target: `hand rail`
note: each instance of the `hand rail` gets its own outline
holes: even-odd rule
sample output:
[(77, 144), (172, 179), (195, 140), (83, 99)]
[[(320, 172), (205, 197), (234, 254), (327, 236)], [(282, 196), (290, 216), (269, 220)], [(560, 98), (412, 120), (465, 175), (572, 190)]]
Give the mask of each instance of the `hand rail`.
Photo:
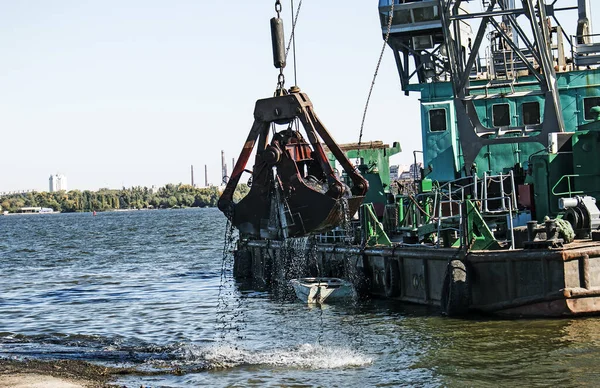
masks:
[[(584, 176), (589, 176), (589, 174), (585, 175), (577, 174), (567, 174), (569, 175), (565, 175), (561, 176), (554, 186), (553, 186), (551, 190), (552, 194), (556, 196), (567, 195), (572, 196), (575, 194), (582, 194), (585, 192), (583, 191), (572, 191), (571, 188), (571, 177), (576, 178)], [(556, 193), (555, 190), (559, 184), (563, 181), (564, 178), (568, 178), (567, 179), (568, 192), (564, 192)]]

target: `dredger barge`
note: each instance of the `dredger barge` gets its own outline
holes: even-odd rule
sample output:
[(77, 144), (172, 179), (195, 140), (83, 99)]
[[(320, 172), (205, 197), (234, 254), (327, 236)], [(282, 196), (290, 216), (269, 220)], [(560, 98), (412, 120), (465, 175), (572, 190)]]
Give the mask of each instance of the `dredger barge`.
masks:
[[(400, 151), (400, 145), (371, 142), (339, 146), (316, 115), (308, 96), (295, 87), (285, 90), (282, 71), (275, 97), (257, 101), (252, 129), (218, 206), (240, 232), (234, 266), (235, 277), (259, 288), (283, 288), (292, 277), (329, 276), (350, 280), (361, 293), (407, 302), (438, 306), (444, 314), (454, 316), (476, 311), (513, 316), (565, 316), (600, 313), (600, 211), (596, 204), (600, 191), (600, 47), (591, 31), (588, 0), (562, 2), (537, 0), (481, 0), (481, 11), (473, 12), (462, 0), (379, 0), (379, 12), (384, 40), (394, 55), (404, 94), (420, 93), (423, 166), (410, 181), (391, 181), (388, 157)], [(271, 20), (275, 66), (282, 69), (286, 66), (282, 24), (279, 15)], [(251, 173), (251, 192), (237, 204), (231, 197), (244, 171)], [(564, 30), (561, 15), (570, 15), (577, 22), (572, 31)], [(245, 170), (253, 149), (257, 150), (252, 170)]]

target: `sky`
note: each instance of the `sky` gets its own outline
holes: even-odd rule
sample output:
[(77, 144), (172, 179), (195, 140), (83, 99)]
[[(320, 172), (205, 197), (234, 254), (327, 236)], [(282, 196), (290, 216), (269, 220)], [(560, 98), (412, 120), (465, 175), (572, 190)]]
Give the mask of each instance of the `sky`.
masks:
[[(223, 149), (230, 172), (232, 158), (237, 159), (252, 124), (255, 100), (273, 96), (278, 73), (272, 64), (269, 19), (274, 16), (274, 1), (138, 0), (56, 0), (0, 1), (0, 166), (0, 192), (22, 190), (48, 190), (48, 177), (58, 172), (67, 176), (69, 189), (94, 190), (102, 187), (159, 186), (169, 183), (190, 183), (190, 165), (194, 165), (196, 184), (204, 184), (204, 165), (208, 166), (208, 182), (220, 184), (221, 153)], [(364, 107), (383, 40), (377, 12), (378, 1), (341, 2), (304, 0), (296, 29), (297, 75), (299, 87), (311, 98), (316, 112), (338, 143), (357, 142)], [(363, 140), (399, 141), (404, 151), (391, 160), (397, 164), (411, 164), (413, 150), (421, 150), (419, 101), (417, 93), (406, 97), (402, 91), (392, 53), (387, 49), (380, 67), (364, 128)], [(283, 0), (286, 35), (290, 33), (290, 2)], [(294, 76), (290, 56), (285, 73), (288, 87), (293, 84)]]

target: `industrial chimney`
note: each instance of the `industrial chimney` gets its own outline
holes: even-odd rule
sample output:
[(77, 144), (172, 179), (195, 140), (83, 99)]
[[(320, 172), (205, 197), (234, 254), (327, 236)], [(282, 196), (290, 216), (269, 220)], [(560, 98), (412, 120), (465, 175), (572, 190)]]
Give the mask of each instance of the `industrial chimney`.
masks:
[(227, 165), (226, 165), (224, 152), (222, 149), (221, 153), (222, 159), (222, 184), (226, 184), (227, 183), (229, 178), (227, 172)]

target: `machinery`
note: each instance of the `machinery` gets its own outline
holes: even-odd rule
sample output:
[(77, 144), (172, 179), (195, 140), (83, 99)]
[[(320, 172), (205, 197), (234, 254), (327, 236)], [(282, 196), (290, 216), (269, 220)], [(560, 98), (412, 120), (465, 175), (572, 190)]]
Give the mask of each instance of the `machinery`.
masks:
[[(277, 16), (270, 20), (271, 28), (274, 66), (280, 70), (274, 97), (257, 101), (254, 113), (255, 121), (225, 189), (218, 203), (219, 208), (244, 237), (271, 239), (283, 239), (308, 235), (312, 233), (326, 232), (342, 224), (355, 214), (368, 190), (369, 185), (335, 142), (315, 113), (310, 99), (296, 86), (292, 86), (289, 91), (284, 88), (285, 79), (283, 73), (286, 63), (287, 51), (284, 45), (283, 21), (280, 17), (281, 3), (277, 0), (274, 5)], [(251, 172), (251, 190), (237, 205), (233, 200), (233, 195), (252, 152), (258, 140), (254, 166)], [(338, 161), (349, 179), (350, 187), (342, 181), (328, 160), (321, 141)], [(304, 128), (308, 142), (299, 130), (299, 121)], [(270, 140), (270, 130), (274, 133)]]
[(591, 236), (592, 231), (600, 229), (600, 211), (596, 205), (596, 198), (589, 196), (577, 196), (574, 198), (561, 198), (559, 201), (559, 207), (565, 210), (564, 219), (568, 221), (572, 226), (578, 238), (586, 238)]
[[(257, 101), (254, 115), (255, 121), (227, 185), (219, 201), (218, 206), (242, 234), (254, 237), (273, 239), (304, 236), (314, 232), (325, 232), (341, 224), (348, 216), (356, 213), (368, 189), (368, 183), (347, 158), (317, 117), (308, 96), (293, 87), (291, 93)], [(235, 205), (232, 196), (258, 139), (258, 143), (251, 181), (251, 189), (247, 196)], [(330, 165), (321, 143), (321, 139), (340, 164), (352, 183), (352, 188), (343, 183)], [(301, 122), (305, 130), (308, 143), (298, 129), (297, 121)], [(285, 129), (277, 131), (277, 125), (285, 125)], [(272, 128), (274, 135), (269, 143), (269, 136)]]
[[(330, 277), (350, 280), (362, 292), (407, 302), (438, 306), (449, 316), (475, 311), (514, 316), (563, 316), (600, 313), (600, 162), (600, 43), (591, 32), (587, 0), (558, 5), (556, 0), (482, 0), (473, 13), (468, 0), (378, 0), (383, 40), (393, 51), (403, 92), (420, 93), (423, 169), (419, 169), (415, 160), (410, 183), (389, 182), (386, 157), (397, 150), (382, 146), (369, 150), (359, 141), (356, 151), (336, 144), (314, 114), (309, 99), (295, 88), (284, 90), (282, 71), (275, 97), (257, 102), (254, 126), (219, 205), (242, 234), (236, 253), (237, 277), (262, 287), (284, 284), (287, 274), (296, 277)], [(230, 199), (258, 138), (258, 144), (250, 194), (237, 204)], [(275, 66), (281, 69), (286, 65), (280, 21), (271, 19)], [(575, 35), (569, 35), (558, 20), (564, 12), (578, 13)], [(342, 224), (359, 208), (359, 217), (346, 227), (322, 233)], [(287, 238), (309, 234), (321, 234), (310, 241), (282, 241)], [(348, 161), (348, 156), (362, 160), (362, 177)], [(333, 156), (328, 164), (319, 135)], [(305, 126), (306, 139), (294, 127), (299, 121)], [(392, 116), (391, 125), (402, 125), (401, 117)], [(339, 162), (343, 169), (338, 175), (333, 167)], [(288, 266), (292, 258), (303, 265)], [(276, 125), (288, 126), (275, 131)]]

